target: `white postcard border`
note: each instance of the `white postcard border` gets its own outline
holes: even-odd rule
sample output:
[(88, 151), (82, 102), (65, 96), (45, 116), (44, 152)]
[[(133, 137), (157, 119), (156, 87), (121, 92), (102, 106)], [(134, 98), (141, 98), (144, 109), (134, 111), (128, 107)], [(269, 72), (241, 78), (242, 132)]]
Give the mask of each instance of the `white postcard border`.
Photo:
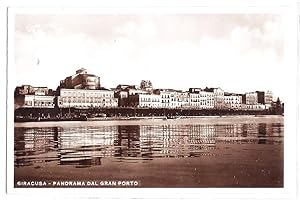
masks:
[[(293, 34), (295, 30), (294, 19), (295, 15), (292, 8), (287, 6), (263, 7), (224, 7), (174, 7), (170, 6), (161, 8), (142, 8), (136, 7), (118, 8), (54, 8), (9, 8), (8, 39), (8, 93), (7, 100), (8, 104), (7, 113), (7, 151), (8, 155), (7, 162), (7, 188), (9, 194), (21, 194), (54, 195), (65, 194), (71, 196), (95, 196), (102, 195), (107, 197), (111, 197), (111, 193), (120, 198), (124, 195), (132, 197), (150, 196), (154, 198), (167, 198), (171, 196), (175, 197), (190, 198), (194, 198), (200, 195), (206, 197), (221, 198), (237, 198), (245, 195), (249, 198), (275, 199), (292, 198), (296, 191), (295, 183), (296, 165), (295, 155), (296, 151), (296, 123), (297, 114), (295, 109), (297, 104), (296, 99), (297, 88), (296, 75), (297, 70), (295, 60), (295, 34)], [(285, 134), (284, 139), (284, 188), (251, 188), (247, 189), (225, 188), (216, 189), (212, 188), (183, 188), (185, 189), (163, 188), (150, 189), (144, 188), (125, 188), (98, 188), (94, 189), (90, 188), (67, 189), (63, 188), (34, 188), (26, 189), (13, 187), (13, 173), (14, 169), (13, 146), (14, 137), (12, 133), (14, 132), (13, 115), (13, 92), (14, 90), (12, 82), (14, 78), (14, 15), (21, 13), (47, 14), (52, 13), (90, 13), (113, 14), (117, 13), (128, 14), (136, 14), (153, 13), (157, 14), (166, 13), (184, 13), (188, 12), (195, 13), (248, 13), (259, 14), (264, 13), (281, 14), (285, 17), (284, 56), (284, 62), (287, 69), (284, 73), (283, 83), (284, 87), (288, 88), (285, 95), (285, 119), (284, 130)]]

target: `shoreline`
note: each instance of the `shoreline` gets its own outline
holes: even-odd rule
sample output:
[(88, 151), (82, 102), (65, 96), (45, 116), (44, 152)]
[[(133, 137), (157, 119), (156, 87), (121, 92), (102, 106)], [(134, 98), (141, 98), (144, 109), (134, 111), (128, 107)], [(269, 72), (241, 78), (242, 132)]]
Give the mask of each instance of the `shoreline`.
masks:
[(44, 121), (100, 121), (123, 120), (155, 119), (171, 119), (186, 118), (209, 117), (218, 117), (241, 116), (257, 116), (284, 115), (283, 110), (279, 112), (279, 111), (270, 109), (268, 110), (249, 110), (215, 109), (177, 109), (155, 108), (145, 108), (119, 107), (114, 108), (107, 108), (81, 109), (74, 108), (64, 109), (58, 109), (26, 108), (20, 108), (15, 110), (14, 117), (14, 122), (26, 122), (33, 121), (31, 122)]
[(125, 119), (120, 120), (115, 118), (110, 120), (110, 118), (106, 118), (106, 120), (94, 121), (51, 121), (29, 122), (14, 122), (14, 127), (38, 127), (69, 126), (81, 126), (86, 125), (84, 126), (102, 125), (106, 126), (123, 125), (163, 125), (168, 124), (172, 125), (189, 124), (220, 124), (243, 123), (284, 123), (284, 116), (278, 115), (232, 115), (230, 116), (185, 116), (180, 118), (170, 119), (166, 119), (154, 117), (141, 117), (137, 118)]

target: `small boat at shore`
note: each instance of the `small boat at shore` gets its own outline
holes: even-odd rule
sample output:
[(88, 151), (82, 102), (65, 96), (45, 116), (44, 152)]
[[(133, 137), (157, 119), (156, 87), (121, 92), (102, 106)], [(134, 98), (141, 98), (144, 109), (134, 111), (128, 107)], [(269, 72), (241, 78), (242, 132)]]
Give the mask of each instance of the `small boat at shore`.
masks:
[(163, 119), (165, 120), (170, 119), (175, 119), (176, 120), (181, 119), (181, 116), (167, 116)]

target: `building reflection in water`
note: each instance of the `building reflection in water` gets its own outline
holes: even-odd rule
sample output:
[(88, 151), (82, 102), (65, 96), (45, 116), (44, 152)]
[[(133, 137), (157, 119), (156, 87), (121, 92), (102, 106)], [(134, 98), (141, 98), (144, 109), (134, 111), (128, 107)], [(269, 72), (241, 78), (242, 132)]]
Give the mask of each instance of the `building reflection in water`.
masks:
[(118, 162), (137, 162), (154, 158), (183, 157), (214, 156), (212, 149), (215, 149), (217, 144), (281, 144), (283, 133), (283, 124), (263, 124), (236, 124), (214, 125), (210, 124), (204, 125), (174, 125), (170, 124), (158, 125), (133, 125), (111, 126), (54, 127), (48, 128), (15, 128), (15, 166), (18, 167), (31, 165), (34, 163), (40, 163), (55, 162), (59, 165), (73, 165), (77, 167), (88, 167), (96, 165), (101, 165), (101, 158), (112, 157)]
[(259, 124), (258, 127), (258, 144), (266, 144), (266, 124)]
[(15, 166), (19, 167), (20, 166), (28, 166), (34, 163), (42, 163), (49, 162), (57, 160), (56, 154), (47, 154), (48, 152), (52, 152), (57, 150), (58, 142), (55, 142), (55, 137), (60, 137), (57, 135), (55, 136), (55, 133), (58, 133), (57, 126), (52, 128), (15, 128), (14, 137), (15, 137), (14, 141), (15, 161)]

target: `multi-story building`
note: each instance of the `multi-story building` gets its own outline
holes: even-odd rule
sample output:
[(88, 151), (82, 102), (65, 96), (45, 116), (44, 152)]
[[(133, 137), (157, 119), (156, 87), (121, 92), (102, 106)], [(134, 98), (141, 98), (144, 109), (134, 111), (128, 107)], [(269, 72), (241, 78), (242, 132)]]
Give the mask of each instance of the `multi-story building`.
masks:
[(273, 95), (272, 91), (270, 91), (268, 90), (265, 94), (265, 104), (269, 109), (272, 105), (273, 99)]
[(206, 98), (206, 109), (213, 109), (215, 106), (215, 97), (214, 93), (210, 92), (208, 92), (202, 91), (205, 92)]
[(188, 108), (190, 103), (190, 97), (189, 92), (177, 91), (175, 94), (175, 107), (178, 108)]
[(149, 108), (160, 108), (162, 107), (161, 102), (161, 96), (156, 94), (136, 94), (134, 95), (130, 95), (129, 98), (129, 106), (132, 107)]
[(265, 92), (265, 103), (264, 104), (266, 105), (266, 109), (267, 109), (271, 108), (273, 100), (273, 93), (272, 92), (268, 90), (268, 91)]
[(190, 108), (200, 108), (200, 95), (199, 93), (203, 90), (200, 88), (189, 88), (189, 104)]
[(128, 92), (128, 88), (132, 87), (136, 87), (135, 86), (127, 85), (123, 85), (121, 84), (119, 85), (115, 88), (114, 93), (115, 98), (118, 98), (118, 106), (121, 107), (126, 107), (128, 104), (128, 96), (129, 96)]
[(161, 89), (155, 89), (153, 92), (155, 93), (153, 94), (160, 95), (161, 99), (161, 107), (164, 108), (169, 108), (171, 101), (171, 92), (167, 90)]
[[(130, 102), (129, 98), (131, 96), (139, 94), (150, 94), (150, 92), (142, 89), (135, 85), (123, 85), (121, 84), (117, 86), (115, 90), (115, 98), (118, 98), (119, 105), (120, 107), (124, 107), (129, 106)], [(134, 98), (130, 98), (131, 99), (136, 99)]]
[(16, 107), (31, 108), (54, 108), (55, 104), (55, 96), (41, 95), (20, 95), (15, 97), (15, 105)]
[(215, 102), (214, 100), (215, 106), (215, 108), (219, 109), (223, 109), (225, 105), (224, 102), (224, 91), (220, 88), (214, 88), (213, 92), (214, 94)]
[(188, 94), (188, 93), (183, 92), (179, 90), (169, 90), (170, 92), (170, 105), (169, 103), (170, 108), (183, 108), (186, 104), (187, 106), (189, 101)]
[(189, 100), (190, 104), (188, 105), (192, 108), (200, 108), (200, 94), (198, 93), (190, 93), (189, 98), (190, 98)]
[(224, 91), (220, 88), (210, 88), (206, 87), (204, 90), (204, 91), (213, 93), (214, 95), (214, 108), (217, 109), (223, 109), (225, 107), (224, 96)]
[(118, 98), (118, 106), (121, 107), (126, 107), (128, 103), (128, 92), (126, 91), (115, 90), (114, 93), (115, 98)]
[(257, 92), (253, 92), (245, 93), (242, 97), (242, 101), (246, 106), (244, 107), (248, 110), (263, 110), (270, 107), (268, 107), (266, 105), (266, 98), (268, 103), (269, 95), (268, 93), (268, 97), (266, 97), (265, 92), (255, 91)]
[(242, 95), (235, 94), (229, 93), (224, 93), (224, 98), (225, 108), (230, 109), (242, 109)]
[(156, 89), (155, 91), (154, 89), (154, 94), (160, 95), (161, 99), (161, 104), (162, 108), (185, 108), (189, 106), (189, 93), (178, 90), (168, 89)]
[(265, 92), (263, 91), (256, 91), (257, 95), (257, 102), (263, 104), (265, 104)]
[(34, 94), (34, 87), (33, 87), (30, 85), (21, 85), (23, 86), (19, 86), (15, 88), (15, 96), (21, 95)]
[(272, 106), (273, 96), (271, 91), (265, 91), (267, 92), (261, 91), (256, 91), (257, 95), (258, 101), (259, 104), (263, 104), (267, 107), (265, 108), (268, 109)]
[(83, 108), (102, 107), (118, 107), (118, 98), (114, 98), (114, 91), (113, 91), (103, 88), (100, 90), (91, 90), (75, 89), (71, 89), (61, 88), (59, 91), (59, 95), (57, 98), (57, 103), (58, 107), (63, 108), (73, 107), (76, 108)]
[(208, 92), (199, 88), (189, 88), (190, 96), (190, 107), (193, 108), (206, 109), (210, 109), (214, 108), (214, 103), (215, 99), (214, 96), (215, 96), (213, 92)]
[(16, 87), (15, 91), (14, 98), (15, 107), (17, 108), (21, 107), (28, 108), (54, 108), (54, 101), (55, 95), (54, 97), (54, 92), (46, 87), (34, 87), (30, 85), (24, 85)]
[(58, 89), (57, 103), (58, 107), (63, 108), (69, 107), (80, 108), (91, 108), (96, 107), (100, 108), (109, 107), (118, 107), (118, 98), (115, 98), (114, 91), (104, 88), (100, 88), (100, 77), (92, 74), (88, 74), (86, 69), (82, 68), (77, 70), (75, 74), (66, 78), (60, 82), (60, 86)]
[(46, 87), (34, 87), (30, 85), (24, 85), (16, 87), (15, 92), (15, 96), (22, 95), (47, 95), (53, 90), (50, 90)]
[(76, 74), (75, 74), (66, 78), (60, 82), (60, 88), (75, 89), (100, 89), (100, 77), (97, 76), (92, 74), (88, 74), (86, 69), (82, 68), (78, 70), (77, 69)]
[(250, 93), (245, 93), (242, 97), (242, 102), (247, 105), (254, 105), (258, 104), (258, 97), (256, 92), (248, 92)]
[(172, 94), (172, 91), (161, 89), (156, 89), (155, 91), (154, 89), (154, 94), (159, 95), (160, 95), (161, 99), (161, 107), (164, 108), (170, 108), (171, 106), (171, 93), (174, 97), (174, 94)]

